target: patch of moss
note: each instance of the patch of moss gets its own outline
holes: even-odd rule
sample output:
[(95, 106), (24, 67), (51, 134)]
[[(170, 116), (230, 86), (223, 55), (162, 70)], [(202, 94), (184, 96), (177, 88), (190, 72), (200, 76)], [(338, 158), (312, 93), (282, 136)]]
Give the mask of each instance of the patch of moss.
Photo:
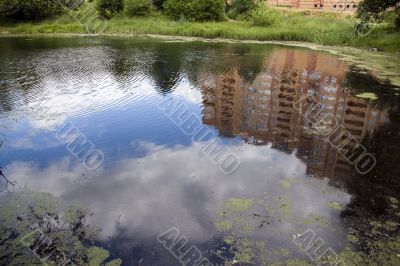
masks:
[[(108, 251), (100, 247), (93, 246), (88, 249), (87, 254), (88, 252), (88, 259), (89, 261), (87, 265), (90, 266), (95, 266), (102, 265), (109, 256), (110, 255)], [(117, 266), (121, 265), (122, 261), (119, 259), (115, 259), (105, 264), (105, 266)]]
[(322, 217), (316, 214), (310, 214), (308, 217), (302, 220), (302, 223), (306, 225), (314, 224), (318, 224), (321, 226), (326, 228), (329, 227), (330, 224), (328, 219), (326, 217)]
[[(57, 198), (47, 193), (41, 193), (29, 191), (23, 191), (14, 193), (2, 199), (0, 207), (0, 231), (1, 235), (0, 256), (0, 265), (19, 265), (42, 265), (42, 263), (32, 250), (36, 250), (37, 254), (41, 254), (43, 248), (52, 250), (51, 256), (46, 257), (46, 264), (51, 265), (71, 264), (88, 266), (97, 265), (119, 266), (122, 260), (114, 260), (105, 265), (105, 260), (109, 257), (109, 252), (99, 247), (87, 247), (87, 245), (95, 240), (100, 230), (87, 224), (86, 218), (89, 214), (89, 210), (75, 206), (68, 206)], [(52, 244), (41, 245), (42, 241)]]
[(356, 236), (352, 234), (348, 234), (347, 236), (347, 240), (350, 242), (355, 244), (359, 242), (359, 238)]
[(377, 95), (375, 93), (371, 93), (365, 92), (366, 93), (357, 94), (356, 97), (367, 99), (374, 100), (378, 99)]
[(237, 252), (236, 250), (235, 255), (234, 260), (238, 262), (239, 263), (252, 263), (252, 262), (254, 258), (253, 245), (252, 241), (246, 238), (239, 240), (236, 247), (237, 248)]
[(224, 221), (215, 222), (214, 224), (217, 230), (222, 232), (227, 231), (232, 229), (232, 222), (228, 220), (222, 220)]
[(232, 245), (234, 242), (234, 237), (232, 236), (225, 236), (224, 238), (224, 242), (228, 244), (228, 245)]
[(382, 265), (389, 266), (396, 266), (400, 265), (400, 257), (398, 256), (400, 249), (400, 240), (399, 236), (394, 238), (389, 238), (384, 240), (378, 241), (372, 241), (368, 243), (368, 247), (370, 251), (368, 253), (358, 252), (346, 250), (340, 253), (339, 256), (340, 260), (338, 265), (343, 266), (357, 266), (361, 265), (370, 266)]
[(331, 207), (333, 209), (338, 210), (342, 210), (342, 208), (341, 204), (340, 204), (336, 202), (332, 201), (329, 203), (329, 207)]
[(397, 205), (398, 205), (399, 202), (396, 198), (392, 197), (388, 197), (392, 204)]
[(339, 261), (338, 265), (341, 266), (357, 266), (364, 265), (363, 263), (363, 259), (360, 252), (348, 251), (344, 251), (339, 254)]
[(250, 208), (253, 204), (253, 200), (251, 199), (232, 198), (231, 198), (224, 202), (224, 204), (223, 209), (229, 212), (241, 212), (246, 210)]
[(383, 224), (383, 228), (389, 231), (394, 231), (398, 228), (399, 224), (399, 223), (391, 221), (387, 221)]

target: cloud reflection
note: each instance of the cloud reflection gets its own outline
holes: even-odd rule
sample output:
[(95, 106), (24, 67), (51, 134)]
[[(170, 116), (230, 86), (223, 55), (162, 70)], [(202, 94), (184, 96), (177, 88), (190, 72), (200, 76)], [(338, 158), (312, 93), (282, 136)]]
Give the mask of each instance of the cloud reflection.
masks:
[[(198, 242), (208, 241), (216, 235), (213, 223), (216, 217), (216, 212), (230, 197), (251, 198), (268, 202), (279, 196), (283, 197), (289, 202), (292, 219), (281, 223), (275, 221), (266, 230), (265, 234), (282, 234), (288, 237), (293, 233), (294, 226), (299, 220), (312, 214), (327, 218), (332, 223), (338, 220), (339, 213), (329, 207), (329, 202), (334, 201), (346, 206), (350, 196), (338, 189), (330, 187), (330, 193), (326, 194), (323, 181), (305, 176), (306, 165), (293, 154), (286, 154), (266, 146), (257, 146), (246, 144), (231, 147), (233, 151), (241, 154), (241, 166), (232, 176), (222, 175), (219, 170), (201, 151), (202, 143), (196, 143), (188, 147), (179, 146), (167, 147), (147, 143), (142, 145), (141, 149), (146, 149), (147, 153), (143, 158), (124, 159), (111, 169), (99, 169), (91, 178), (88, 183), (82, 184), (76, 182), (78, 177), (82, 178), (83, 168), (67, 158), (41, 169), (33, 163), (15, 162), (7, 166), (7, 173), (21, 184), (25, 184), (32, 190), (49, 192), (64, 199), (88, 206), (94, 211), (93, 222), (103, 227), (103, 237), (116, 237), (123, 230), (125, 234), (132, 235), (137, 243), (151, 241), (160, 233), (173, 226), (179, 228), (191, 241)], [(281, 185), (283, 180), (296, 180), (295, 184), (288, 188)]]

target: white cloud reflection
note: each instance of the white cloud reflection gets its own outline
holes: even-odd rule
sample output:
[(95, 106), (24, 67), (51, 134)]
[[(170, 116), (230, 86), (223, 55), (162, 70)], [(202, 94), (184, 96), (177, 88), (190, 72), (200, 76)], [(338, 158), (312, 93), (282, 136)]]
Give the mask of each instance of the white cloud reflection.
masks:
[(188, 79), (184, 78), (183, 77), (174, 88), (173, 94), (177, 96), (181, 96), (182, 97), (187, 101), (191, 103), (200, 104), (203, 102), (201, 91), (196, 87), (191, 84)]
[[(335, 201), (345, 206), (349, 200), (349, 196), (335, 188), (331, 188), (331, 193), (324, 192), (324, 181), (305, 176), (306, 166), (293, 155), (286, 154), (265, 146), (244, 145), (231, 148), (240, 153), (241, 165), (233, 175), (223, 175), (219, 170), (201, 151), (201, 142), (188, 147), (180, 146), (169, 148), (152, 144), (143, 145), (147, 150), (147, 155), (141, 158), (124, 159), (111, 169), (99, 169), (87, 184), (76, 184), (76, 178), (83, 178), (84, 167), (74, 164), (67, 158), (42, 169), (31, 163), (15, 162), (7, 166), (7, 174), (20, 184), (25, 184), (32, 190), (46, 192), (87, 206), (94, 211), (93, 221), (103, 228), (103, 237), (117, 236), (122, 228), (125, 234), (133, 235), (137, 243), (146, 239), (153, 239), (159, 234), (172, 226), (179, 228), (191, 241), (200, 242), (209, 240), (216, 234), (213, 223), (216, 217), (216, 211), (222, 206), (224, 201), (232, 197), (251, 198), (268, 202), (281, 195), (289, 204), (293, 220), (282, 222), (275, 221), (262, 232), (269, 238), (282, 238), (282, 235), (291, 236), (298, 220), (313, 214), (326, 218), (333, 223), (338, 219), (339, 212), (329, 207), (330, 201)], [(285, 188), (281, 185), (283, 179), (297, 180), (297, 183)]]

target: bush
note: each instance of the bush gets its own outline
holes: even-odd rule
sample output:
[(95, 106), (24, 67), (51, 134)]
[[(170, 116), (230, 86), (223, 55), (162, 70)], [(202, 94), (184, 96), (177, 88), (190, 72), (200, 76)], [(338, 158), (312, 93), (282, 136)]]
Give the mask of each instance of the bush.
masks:
[(165, 13), (170, 17), (176, 20), (180, 19), (182, 15), (183, 16), (187, 17), (187, 18), (192, 16), (192, 3), (189, 2), (191, 1), (179, 0), (167, 0), (164, 5)]
[(172, 18), (176, 20), (183, 18), (192, 21), (219, 21), (224, 19), (224, 13), (225, 5), (224, 0), (167, 0), (164, 5), (165, 13)]
[(115, 14), (120, 13), (123, 9), (123, 0), (97, 0), (97, 8), (101, 16), (105, 17), (106, 18), (110, 18), (114, 16)]
[(54, 16), (59, 14), (63, 11), (66, 6), (70, 4), (69, 0), (53, 1), (55, 0), (25, 0), (21, 2), (20, 0), (0, 0), (0, 14), (4, 17), (19, 20), (38, 20)]
[(257, 5), (256, 5), (254, 0), (233, 0), (231, 4), (228, 7), (228, 14), (230, 14), (230, 17), (235, 18), (239, 15), (244, 14), (250, 11), (255, 9)]
[(400, 30), (400, 15), (399, 15), (395, 18), (394, 25), (395, 29)]
[(163, 6), (166, 1), (167, 0), (152, 0), (154, 6), (159, 10), (163, 9)]
[(151, 0), (124, 0), (124, 10), (127, 15), (132, 17), (135, 16), (144, 16), (149, 14), (151, 10), (152, 4), (150, 1)]
[(254, 26), (269, 26), (278, 22), (282, 17), (282, 16), (281, 12), (275, 9), (268, 8), (267, 6), (260, 6), (256, 9), (252, 11), (251, 10), (250, 16), (251, 14), (251, 20)]
[(382, 13), (381, 18), (384, 23), (391, 25), (396, 29), (400, 29), (400, 5), (399, 7), (399, 11), (393, 10), (386, 11)]

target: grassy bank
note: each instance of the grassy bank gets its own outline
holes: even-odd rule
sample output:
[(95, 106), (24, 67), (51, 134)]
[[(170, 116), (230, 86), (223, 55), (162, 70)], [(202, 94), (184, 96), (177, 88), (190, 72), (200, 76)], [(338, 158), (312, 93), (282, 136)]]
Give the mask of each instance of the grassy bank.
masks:
[[(121, 15), (108, 20), (101, 32), (95, 31), (91, 33), (120, 34), (155, 34), (181, 36), (243, 40), (254, 40), (265, 41), (269, 40), (309, 42), (323, 45), (348, 46), (367, 48), (378, 48), (390, 52), (400, 52), (400, 32), (393, 29), (388, 21), (378, 25), (366, 36), (359, 37), (355, 35), (353, 27), (354, 19), (350, 14), (318, 12), (311, 12), (287, 10), (282, 10), (282, 18), (272, 25), (263, 27), (255, 26), (250, 21), (232, 21), (199, 23), (201, 22), (173, 21), (158, 13), (154, 13), (150, 16), (138, 18), (129, 18)], [(79, 10), (67, 13), (57, 18), (35, 23), (22, 23), (0, 22), (0, 34), (27, 34), (50, 33), (87, 33), (87, 28), (94, 27), (86, 21), (97, 14), (93, 6), (86, 5)]]

